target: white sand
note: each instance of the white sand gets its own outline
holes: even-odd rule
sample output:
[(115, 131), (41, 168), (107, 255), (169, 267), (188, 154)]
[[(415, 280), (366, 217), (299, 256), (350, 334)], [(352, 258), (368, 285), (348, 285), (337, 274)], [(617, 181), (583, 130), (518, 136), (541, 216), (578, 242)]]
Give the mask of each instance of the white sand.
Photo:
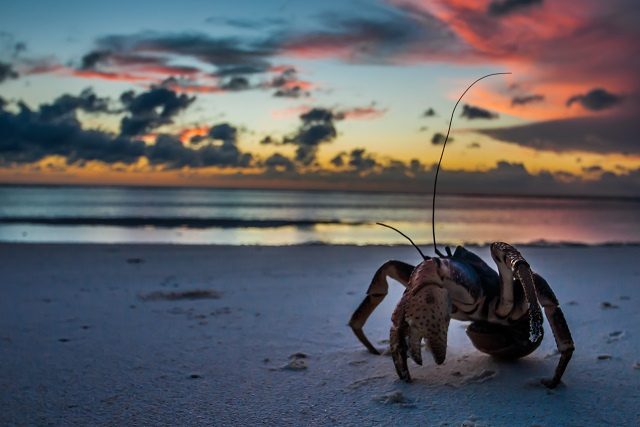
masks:
[[(547, 322), (543, 345), (531, 355), (512, 364), (497, 361), (473, 349), (460, 322), (451, 321), (447, 362), (437, 367), (427, 353), (422, 368), (410, 362), (414, 383), (399, 382), (390, 357), (369, 355), (345, 324), (360, 302), (377, 267), (389, 258), (417, 262), (418, 255), (411, 247), (246, 247), (51, 245), (0, 244), (0, 425), (567, 425), (638, 425), (640, 394), (640, 247), (558, 248), (519, 248), (535, 269), (547, 279), (560, 299), (577, 347), (560, 387), (550, 392), (536, 381), (552, 374), (559, 357)], [(382, 349), (389, 330), (391, 313), (403, 289), (393, 282), (391, 293), (367, 323), (365, 333)], [(215, 290), (220, 299), (178, 300), (140, 299), (154, 292), (180, 292), (190, 290)], [(491, 264), (487, 248), (475, 251)], [(307, 358), (289, 356), (303, 352)], [(602, 308), (603, 301), (614, 307)]]

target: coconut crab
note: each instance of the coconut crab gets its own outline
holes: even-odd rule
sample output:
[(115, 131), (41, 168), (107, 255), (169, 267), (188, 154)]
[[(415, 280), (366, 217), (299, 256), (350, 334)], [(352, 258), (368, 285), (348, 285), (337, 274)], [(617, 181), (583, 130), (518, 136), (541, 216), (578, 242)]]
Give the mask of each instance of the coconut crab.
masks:
[(498, 358), (514, 359), (526, 356), (538, 348), (543, 338), (543, 318), (539, 303), (543, 307), (560, 353), (560, 358), (553, 377), (541, 381), (547, 388), (554, 388), (558, 385), (574, 351), (574, 344), (564, 316), (556, 297), (545, 279), (532, 271), (528, 263), (514, 247), (501, 241), (491, 244), (491, 254), (498, 267), (498, 273), (491, 269), (480, 257), (458, 245), (453, 255), (447, 247), (447, 256), (426, 258), (416, 267), (401, 261), (388, 261), (379, 268), (373, 278), (366, 297), (351, 317), (349, 324), (358, 339), (374, 354), (380, 354), (363, 333), (362, 329), (368, 317), (387, 295), (388, 289), (387, 277), (391, 277), (407, 288), (393, 313), (390, 334), (391, 353), (398, 376), (405, 381), (411, 380), (407, 364), (408, 355), (418, 364), (422, 366), (421, 341), (425, 340), (437, 364), (442, 364), (446, 358), (447, 333), (450, 320), (472, 321), (465, 331), (478, 350)]
[(471, 322), (466, 331), (474, 346), (479, 350), (498, 358), (514, 359), (526, 356), (539, 347), (543, 338), (543, 318), (539, 303), (544, 309), (560, 353), (560, 358), (553, 377), (541, 381), (547, 388), (554, 388), (559, 384), (574, 351), (574, 344), (566, 321), (557, 299), (546, 280), (532, 271), (524, 257), (511, 245), (501, 242), (490, 244), (491, 255), (498, 268), (497, 274), (480, 257), (459, 245), (452, 255), (450, 248), (446, 247), (447, 256), (437, 249), (435, 234), (435, 202), (438, 174), (457, 105), (469, 89), (480, 80), (491, 76), (511, 73), (493, 73), (477, 79), (464, 91), (454, 106), (435, 175), (433, 193), (432, 216), (433, 246), (438, 257), (426, 257), (411, 239), (398, 230), (385, 224), (378, 224), (391, 228), (407, 238), (423, 257), (423, 261), (416, 267), (400, 261), (388, 261), (379, 268), (373, 278), (364, 300), (352, 315), (349, 324), (357, 338), (374, 354), (380, 354), (365, 336), (362, 328), (370, 315), (388, 293), (387, 276), (407, 287), (393, 313), (390, 334), (390, 348), (396, 371), (401, 379), (411, 381), (406, 359), (409, 355), (417, 364), (422, 365), (421, 344), (424, 338), (436, 363), (441, 365), (446, 358), (447, 335), (450, 318)]

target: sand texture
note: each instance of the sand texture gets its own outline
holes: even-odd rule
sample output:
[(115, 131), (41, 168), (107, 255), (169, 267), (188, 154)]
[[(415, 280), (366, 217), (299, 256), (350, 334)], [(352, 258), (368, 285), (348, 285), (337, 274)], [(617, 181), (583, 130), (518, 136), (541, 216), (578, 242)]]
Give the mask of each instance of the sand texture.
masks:
[[(451, 321), (446, 363), (438, 367), (425, 349), (422, 368), (409, 361), (413, 383), (399, 382), (390, 357), (370, 355), (346, 326), (349, 318), (362, 299), (377, 267), (391, 258), (416, 263), (420, 258), (412, 247), (303, 246), (299, 247), (268, 247), (0, 244), (0, 425), (396, 425), (400, 426), (459, 425), (639, 425), (640, 404), (640, 247), (521, 247), (521, 252), (554, 289), (564, 311), (577, 348), (560, 387), (550, 391), (539, 384), (539, 378), (551, 376), (559, 357), (547, 321), (543, 345), (531, 355), (513, 363), (500, 362), (475, 350), (464, 333), (465, 323)], [(391, 291), (364, 328), (367, 335), (381, 351), (388, 347), (390, 316), (404, 288), (390, 280)], [(487, 247), (475, 250), (481, 256), (493, 266)]]

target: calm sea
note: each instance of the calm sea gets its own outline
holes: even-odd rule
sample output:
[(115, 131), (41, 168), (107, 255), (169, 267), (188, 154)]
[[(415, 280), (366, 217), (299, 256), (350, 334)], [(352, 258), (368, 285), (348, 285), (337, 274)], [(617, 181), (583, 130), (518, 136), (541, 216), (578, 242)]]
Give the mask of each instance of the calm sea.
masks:
[[(75, 242), (265, 245), (316, 244), (405, 244), (406, 240), (394, 231), (374, 224), (383, 222), (398, 228), (422, 245), (431, 245), (431, 195), (323, 191), (169, 188), (97, 187), (0, 186), (0, 242)], [(535, 198), (438, 195), (436, 206), (436, 235), (439, 244), (486, 244), (497, 240), (516, 244), (544, 243), (555, 244), (585, 244), (640, 243), (640, 199)]]

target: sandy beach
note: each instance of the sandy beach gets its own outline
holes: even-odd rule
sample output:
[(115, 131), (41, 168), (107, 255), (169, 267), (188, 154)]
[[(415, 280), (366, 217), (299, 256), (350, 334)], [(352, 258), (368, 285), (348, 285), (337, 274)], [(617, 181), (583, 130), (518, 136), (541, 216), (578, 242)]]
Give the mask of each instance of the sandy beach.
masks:
[[(547, 391), (538, 380), (551, 375), (559, 358), (547, 321), (543, 345), (531, 355), (513, 363), (500, 362), (474, 349), (464, 331), (466, 324), (452, 320), (446, 362), (438, 367), (427, 353), (422, 368), (410, 362), (413, 383), (399, 382), (390, 357), (369, 354), (346, 325), (349, 318), (362, 299), (377, 267), (391, 258), (417, 264), (420, 256), (409, 246), (313, 246), (269, 247), (138, 245), (61, 245), (0, 243), (0, 425), (452, 425), (637, 425), (640, 421), (640, 340), (637, 328), (640, 323), (640, 246), (520, 247), (533, 268), (547, 279), (560, 301), (577, 347), (559, 388)], [(404, 288), (392, 281), (390, 294), (365, 326), (365, 332), (379, 349), (387, 348), (391, 314)], [(487, 247), (471, 248), (493, 266)]]

